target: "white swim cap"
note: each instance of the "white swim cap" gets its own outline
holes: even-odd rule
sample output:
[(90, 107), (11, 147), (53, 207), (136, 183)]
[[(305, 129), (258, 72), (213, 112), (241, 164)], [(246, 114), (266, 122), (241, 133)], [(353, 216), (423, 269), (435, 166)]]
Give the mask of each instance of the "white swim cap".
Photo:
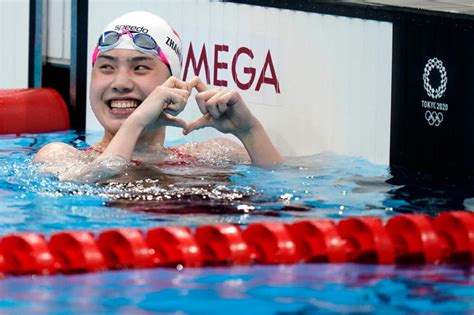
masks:
[[(114, 48), (138, 50), (145, 53), (158, 53), (163, 62), (169, 66), (172, 75), (181, 79), (182, 53), (182, 45), (181, 40), (178, 34), (165, 20), (158, 16), (148, 12), (142, 11), (134, 11), (125, 14), (117, 18), (108, 25), (102, 32), (99, 42), (105, 37), (108, 32), (116, 32), (120, 34), (114, 38), (116, 43), (112, 45), (99, 47), (99, 43), (96, 46), (92, 58), (92, 62), (95, 63), (97, 57), (101, 51), (109, 50)], [(126, 36), (129, 34), (133, 35), (138, 34), (145, 34), (150, 36), (158, 45), (157, 49), (150, 50), (144, 49), (136, 45), (146, 38), (142, 37), (139, 41), (138, 37), (133, 41), (131, 36)]]

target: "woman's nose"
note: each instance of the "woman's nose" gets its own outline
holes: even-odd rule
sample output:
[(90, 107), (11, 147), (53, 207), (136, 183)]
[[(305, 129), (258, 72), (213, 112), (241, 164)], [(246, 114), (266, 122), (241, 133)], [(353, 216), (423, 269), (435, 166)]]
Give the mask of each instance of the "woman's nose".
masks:
[(126, 69), (118, 69), (120, 70), (116, 72), (116, 74), (112, 83), (112, 89), (116, 92), (122, 93), (126, 93), (132, 90), (133, 88), (133, 81), (128, 72)]

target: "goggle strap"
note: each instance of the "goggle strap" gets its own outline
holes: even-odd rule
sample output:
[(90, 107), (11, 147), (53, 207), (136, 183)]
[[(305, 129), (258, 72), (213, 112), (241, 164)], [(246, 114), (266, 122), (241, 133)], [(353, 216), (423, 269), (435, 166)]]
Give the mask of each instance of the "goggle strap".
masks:
[(166, 56), (160, 48), (159, 51), (159, 56), (162, 61), (167, 65), (170, 65), (170, 63), (167, 58)]
[(100, 52), (99, 48), (98, 48), (99, 46), (97, 45), (94, 50), (93, 52), (92, 59), (92, 64), (94, 65)]

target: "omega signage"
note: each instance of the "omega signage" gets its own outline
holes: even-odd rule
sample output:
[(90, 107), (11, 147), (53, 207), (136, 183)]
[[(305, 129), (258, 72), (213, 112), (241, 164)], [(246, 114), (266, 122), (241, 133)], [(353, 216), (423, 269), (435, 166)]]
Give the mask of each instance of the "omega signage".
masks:
[[(207, 84), (211, 84), (217, 87), (228, 87), (228, 81), (220, 78), (222, 72), (227, 71), (231, 73), (232, 80), (239, 89), (244, 90), (252, 89), (257, 92), (265, 85), (271, 86), (277, 94), (281, 93), (277, 72), (270, 49), (266, 52), (263, 63), (256, 66), (238, 67), (239, 60), (243, 60), (248, 62), (253, 60), (255, 56), (253, 50), (247, 47), (239, 47), (234, 50), (229, 45), (221, 44), (215, 44), (208, 47), (204, 44), (195, 48), (192, 43), (190, 43), (184, 63), (183, 76), (183, 81), (195, 75), (201, 76), (205, 80)], [(231, 62), (224, 62), (224, 54), (230, 61)]]

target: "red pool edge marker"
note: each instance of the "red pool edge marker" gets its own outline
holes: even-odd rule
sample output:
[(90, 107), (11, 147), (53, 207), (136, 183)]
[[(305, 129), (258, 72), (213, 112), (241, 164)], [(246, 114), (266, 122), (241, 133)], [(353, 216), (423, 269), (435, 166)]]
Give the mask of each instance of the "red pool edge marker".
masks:
[(59, 93), (55, 90), (51, 88), (27, 88), (25, 89), (0, 89), (0, 111), (3, 115), (0, 115), (0, 134), (43, 133), (64, 130), (68, 130), (70, 127), (68, 110), (66, 104)]

